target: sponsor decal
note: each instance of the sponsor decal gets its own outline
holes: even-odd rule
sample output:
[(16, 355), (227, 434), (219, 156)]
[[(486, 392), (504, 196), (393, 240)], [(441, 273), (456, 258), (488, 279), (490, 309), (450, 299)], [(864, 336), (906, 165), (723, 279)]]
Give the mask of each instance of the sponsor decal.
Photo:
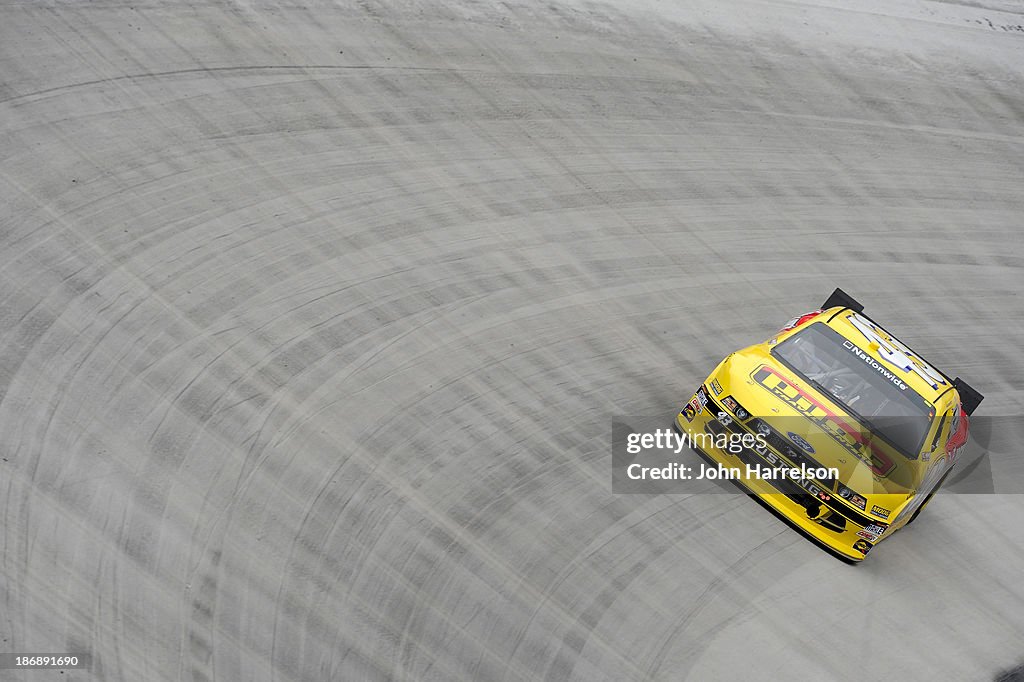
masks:
[(854, 549), (866, 555), (870, 550), (872, 546), (871, 544), (862, 539), (855, 542), (853, 546)]
[(771, 339), (767, 342), (769, 346), (772, 346), (777, 344), (778, 343), (778, 339), (777, 337)]
[(871, 513), (884, 519), (889, 519), (890, 511), (879, 506), (873, 505)]
[[(819, 401), (795, 386), (777, 371), (766, 365), (762, 365), (751, 376), (760, 386), (807, 418), (850, 454), (869, 466), (874, 474), (886, 477), (895, 467), (894, 461), (883, 452), (870, 443), (861, 433), (844, 419), (827, 408)], [(862, 448), (865, 442), (870, 446), (870, 456)]]
[(702, 387), (697, 390), (695, 395), (699, 402), (702, 408), (707, 405), (708, 399), (703, 387)]
[(815, 454), (815, 449), (801, 436), (791, 431), (786, 434), (792, 442), (809, 454)]
[(749, 412), (745, 409), (731, 396), (727, 396), (721, 400), (723, 405), (733, 412), (739, 420), (744, 421), (750, 418)]
[(961, 454), (965, 447), (965, 445), (961, 445), (959, 446), (948, 450), (948, 458), (950, 463), (955, 462), (956, 458)]
[(867, 500), (844, 485), (840, 485), (838, 490), (839, 496), (862, 510), (865, 510)]
[(857, 536), (867, 540), (870, 542), (876, 542), (879, 537), (885, 532), (885, 528), (879, 525), (874, 524), (870, 524), (857, 532)]
[(865, 318), (856, 313), (851, 313), (847, 319), (870, 343), (878, 344), (878, 353), (884, 361), (906, 373), (912, 372), (918, 375), (934, 388), (947, 383), (941, 373), (922, 359), (918, 357), (903, 344)]
[(715, 396), (719, 396), (722, 392), (722, 388), (720, 384), (716, 378), (711, 381), (711, 386), (713, 393), (714, 391)]
[(877, 371), (887, 380), (891, 382), (901, 390), (905, 391), (907, 386), (898, 376), (884, 367), (872, 357), (852, 342), (848, 340), (843, 340), (843, 347)]
[(851, 490), (844, 485), (839, 485), (839, 496), (854, 506), (863, 509), (867, 504), (867, 500)]
[(695, 408), (688, 402), (680, 413), (686, 418), (687, 422), (692, 422), (696, 414)]
[(921, 460), (926, 462), (930, 460), (931, 456), (932, 455), (928, 452), (924, 452), (921, 456)]

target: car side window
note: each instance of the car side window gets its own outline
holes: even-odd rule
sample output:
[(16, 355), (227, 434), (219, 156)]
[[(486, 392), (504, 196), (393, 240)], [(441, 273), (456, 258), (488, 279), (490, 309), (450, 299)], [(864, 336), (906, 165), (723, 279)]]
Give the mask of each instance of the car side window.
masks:
[(945, 413), (940, 420), (931, 444), (930, 451), (935, 451), (942, 435), (946, 421), (950, 418), (950, 413)]
[(956, 403), (954, 406), (951, 424), (949, 433), (951, 437), (959, 431), (960, 421), (961, 407), (960, 403)]

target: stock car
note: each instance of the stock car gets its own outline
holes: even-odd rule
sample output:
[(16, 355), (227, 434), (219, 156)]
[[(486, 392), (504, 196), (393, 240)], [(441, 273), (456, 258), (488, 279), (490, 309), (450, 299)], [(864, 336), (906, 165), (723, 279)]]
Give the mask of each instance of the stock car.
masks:
[[(792, 319), (773, 338), (730, 354), (712, 372), (675, 417), (674, 424), (711, 463), (744, 473), (736, 481), (816, 542), (847, 562), (861, 562), (874, 546), (917, 518), (951, 471), (968, 438), (969, 419), (984, 397), (960, 378), (950, 379), (866, 315), (862, 305), (838, 288), (820, 308)], [(718, 449), (722, 434), (744, 436), (750, 447)], [(702, 433), (718, 438), (695, 438)]]

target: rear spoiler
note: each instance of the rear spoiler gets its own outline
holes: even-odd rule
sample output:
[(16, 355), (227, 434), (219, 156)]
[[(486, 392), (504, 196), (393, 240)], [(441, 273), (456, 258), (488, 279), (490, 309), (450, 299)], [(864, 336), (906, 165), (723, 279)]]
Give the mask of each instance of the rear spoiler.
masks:
[[(950, 381), (959, 394), (964, 412), (968, 415), (972, 415), (985, 397), (960, 378), (952, 379), (946, 374), (942, 373), (945, 378)], [(826, 301), (822, 304), (821, 309), (826, 310), (837, 306), (842, 308), (851, 310), (874, 322), (871, 318), (863, 313), (864, 306), (840, 288), (836, 288)], [(915, 355), (923, 360), (923, 356), (906, 347)], [(841, 310), (834, 313), (833, 317), (843, 311)]]
[(984, 399), (984, 396), (977, 391), (959, 377), (953, 381), (953, 385), (959, 393), (963, 410), (968, 415), (972, 415), (977, 408)]
[(838, 306), (852, 310), (858, 313), (863, 313), (864, 306), (858, 302), (852, 297), (839, 288), (836, 288), (826, 301), (822, 304), (821, 309), (826, 310)]

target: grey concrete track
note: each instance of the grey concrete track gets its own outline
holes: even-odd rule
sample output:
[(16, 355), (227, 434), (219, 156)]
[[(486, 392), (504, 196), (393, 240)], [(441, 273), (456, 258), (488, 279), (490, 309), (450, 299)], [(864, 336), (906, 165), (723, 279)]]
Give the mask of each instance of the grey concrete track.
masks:
[(966, 376), (987, 395), (984, 414), (1019, 414), (1024, 407), (1019, 341), (1024, 335), (1024, 21), (1012, 2), (798, 2), (544, 2), (174, 3), (137, 1), (3, 3), (0, 7), (0, 651), (91, 651), (93, 672), (0, 673), (2, 680), (478, 680), (987, 679), (1024, 658), (1024, 496), (941, 496), (918, 522), (854, 568), (835, 561), (742, 495), (615, 496), (609, 491), (611, 415), (669, 415), (724, 353), (764, 337), (841, 285), (937, 365)]

